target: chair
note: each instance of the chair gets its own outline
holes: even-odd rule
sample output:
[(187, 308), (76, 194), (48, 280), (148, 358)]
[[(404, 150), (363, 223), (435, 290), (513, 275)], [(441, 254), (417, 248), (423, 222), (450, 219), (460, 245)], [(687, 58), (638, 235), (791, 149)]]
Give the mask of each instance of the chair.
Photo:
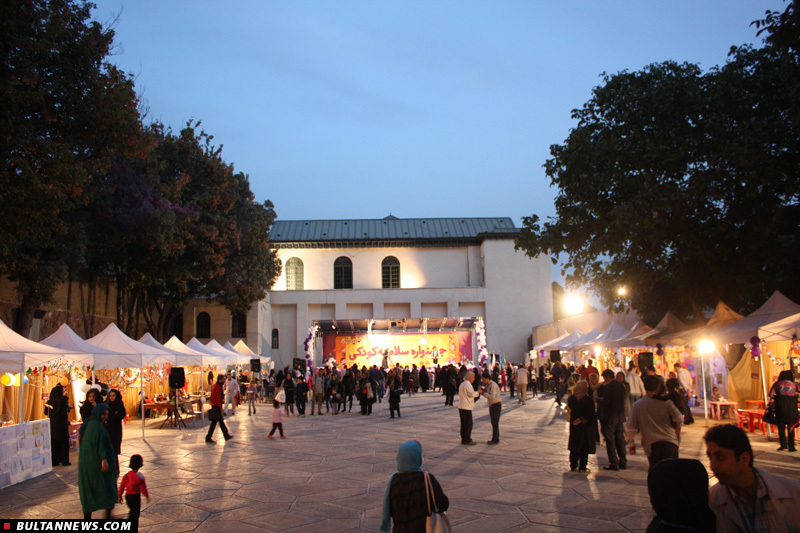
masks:
[(196, 419), (200, 419), (203, 411), (194, 411), (194, 405), (190, 400), (185, 400), (180, 403), (181, 412), (185, 415), (183, 420), (191, 420), (192, 424)]
[(741, 429), (745, 429), (746, 426), (749, 425), (749, 415), (742, 413), (740, 409), (735, 409), (736, 418), (736, 422), (737, 426)]

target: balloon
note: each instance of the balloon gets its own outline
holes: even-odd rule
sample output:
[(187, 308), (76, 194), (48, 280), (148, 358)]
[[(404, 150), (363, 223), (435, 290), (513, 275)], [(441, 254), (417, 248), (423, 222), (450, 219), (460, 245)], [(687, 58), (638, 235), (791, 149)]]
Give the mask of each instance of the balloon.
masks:
[(760, 339), (758, 336), (754, 336), (750, 338), (750, 343), (752, 346), (756, 346), (760, 344)]
[(751, 354), (753, 357), (757, 357), (761, 355), (761, 350), (760, 346), (753, 346), (755, 347), (751, 348)]
[(694, 365), (689, 364), (687, 368), (690, 372), (694, 370)]
[(69, 379), (65, 377), (61, 379), (60, 384), (64, 387), (68, 386), (69, 382)]
[(9, 374), (4, 374), (0, 379), (0, 384), (4, 385), (5, 386), (9, 386), (11, 382), (11, 379)]
[(27, 384), (29, 380), (27, 376), (23, 376), (23, 383), (26, 384)]
[(90, 385), (86, 384), (85, 384), (81, 386), (81, 390), (83, 393), (87, 393), (92, 387)]
[(661, 350), (660, 346), (656, 352), (656, 354), (659, 356), (663, 356), (664, 352), (662, 348)]
[(101, 385), (99, 384), (95, 384), (90, 387), (90, 388), (94, 389), (98, 391), (101, 391)]

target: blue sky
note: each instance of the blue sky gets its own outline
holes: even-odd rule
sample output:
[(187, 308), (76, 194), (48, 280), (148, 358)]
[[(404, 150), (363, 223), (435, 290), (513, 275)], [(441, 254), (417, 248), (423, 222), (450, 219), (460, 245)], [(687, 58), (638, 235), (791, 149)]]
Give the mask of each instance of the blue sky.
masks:
[(99, 0), (94, 17), (105, 25), (115, 21), (116, 49), (111, 61), (132, 74), (152, 117), (178, 129), (190, 119), (198, 119), (223, 147), (223, 158), (248, 175), (257, 200), (272, 200), (280, 219), (418, 217), (509, 216), (518, 224), (524, 215), (552, 216), (554, 192), (542, 169), (551, 144), (564, 142), (571, 126), (570, 111), (587, 101), (602, 72), (639, 69), (650, 63), (671, 60), (699, 63), (704, 70), (724, 62), (731, 45), (760, 42), (750, 24), (768, 9), (783, 11), (785, 3), (780, 0), (491, 2), (487, 1), (232, 1)]

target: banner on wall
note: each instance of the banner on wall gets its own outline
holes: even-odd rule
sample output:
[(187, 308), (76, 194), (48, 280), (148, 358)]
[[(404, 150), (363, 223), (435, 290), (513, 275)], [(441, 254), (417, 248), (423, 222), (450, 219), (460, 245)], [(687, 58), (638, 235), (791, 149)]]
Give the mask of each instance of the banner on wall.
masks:
[[(398, 362), (402, 367), (414, 365), (421, 366), (445, 365), (451, 363), (458, 365), (473, 362), (473, 352), (472, 333), (468, 331), (421, 333), (362, 334), (335, 334), (323, 335), (322, 343), (324, 360), (334, 359), (337, 364), (350, 367), (354, 364), (359, 367), (376, 365), (393, 368)], [(427, 342), (421, 341), (427, 337)]]

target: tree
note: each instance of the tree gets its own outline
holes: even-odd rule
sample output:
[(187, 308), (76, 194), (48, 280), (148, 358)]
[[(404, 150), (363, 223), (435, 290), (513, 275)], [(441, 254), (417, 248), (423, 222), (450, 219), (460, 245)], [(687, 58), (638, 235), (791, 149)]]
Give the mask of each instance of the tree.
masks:
[[(800, 166), (800, 130), (788, 113), (793, 103), (786, 88), (786, 59), (775, 56), (769, 46), (763, 49), (733, 48), (727, 64), (704, 73), (694, 64), (667, 62), (650, 65), (639, 71), (604, 75), (603, 84), (593, 90), (592, 98), (571, 116), (578, 121), (563, 145), (551, 145), (551, 158), (545, 164), (546, 173), (559, 191), (555, 202), (556, 216), (543, 224), (536, 215), (525, 217), (517, 246), (533, 257), (539, 253), (568, 254), (564, 268), (568, 285), (589, 285), (606, 306), (619, 309), (627, 303), (653, 324), (669, 309), (683, 317), (698, 317), (720, 299), (747, 312), (764, 301), (774, 289), (782, 289), (789, 297), (800, 298), (800, 284), (793, 272), (799, 236)], [(630, 288), (630, 301), (622, 302), (615, 289), (622, 284)]]
[(16, 284), (21, 300), (17, 329), (22, 335), (29, 333), (35, 308), (51, 300), (56, 288), (82, 263), (86, 236), (85, 229), (74, 221), (75, 212), (88, 201), (84, 191), (91, 177), (107, 168), (110, 154), (134, 151), (140, 122), (132, 79), (104, 61), (112, 44), (113, 32), (90, 20), (91, 4), (67, 0), (32, 0), (28, 1), (4, 1), (0, 21), (0, 127), (0, 271)]

